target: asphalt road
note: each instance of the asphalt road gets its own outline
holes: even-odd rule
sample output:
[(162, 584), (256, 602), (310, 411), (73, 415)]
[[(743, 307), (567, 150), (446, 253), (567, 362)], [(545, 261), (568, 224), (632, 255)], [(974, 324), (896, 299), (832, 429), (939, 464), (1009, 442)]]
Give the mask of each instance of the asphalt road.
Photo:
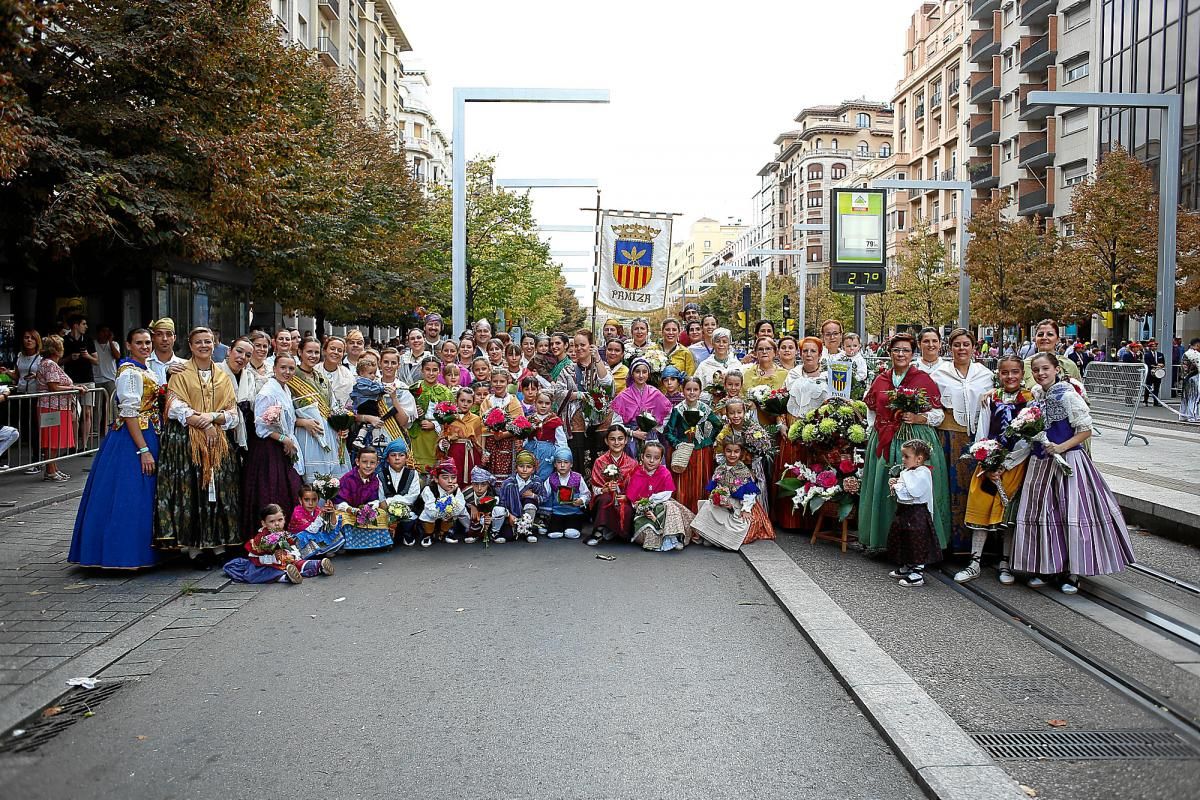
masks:
[(924, 795), (738, 555), (692, 547), (682, 554), (649, 554), (630, 548), (608, 549), (618, 560), (607, 562), (576, 541), (482, 547), (459, 546), (340, 558), (337, 576), (272, 587), (152, 675), (124, 689), (30, 758), (0, 766), (0, 798), (53, 798), (328, 798), (918, 798)]

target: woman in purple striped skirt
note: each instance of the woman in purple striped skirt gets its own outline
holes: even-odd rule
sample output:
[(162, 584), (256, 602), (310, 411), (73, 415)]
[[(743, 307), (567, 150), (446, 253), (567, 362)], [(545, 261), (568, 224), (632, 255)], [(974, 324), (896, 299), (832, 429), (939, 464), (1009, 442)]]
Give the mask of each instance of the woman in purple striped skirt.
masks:
[(1022, 490), (1014, 537), (1013, 570), (1033, 573), (1028, 585), (1038, 588), (1054, 578), (1064, 593), (1077, 593), (1076, 577), (1120, 572), (1134, 560), (1129, 533), (1118, 503), (1082, 443), (1092, 436), (1092, 422), (1086, 401), (1062, 374), (1056, 355), (1041, 352), (1032, 359), (1035, 403), (1043, 410), (1047, 443), (1035, 443)]

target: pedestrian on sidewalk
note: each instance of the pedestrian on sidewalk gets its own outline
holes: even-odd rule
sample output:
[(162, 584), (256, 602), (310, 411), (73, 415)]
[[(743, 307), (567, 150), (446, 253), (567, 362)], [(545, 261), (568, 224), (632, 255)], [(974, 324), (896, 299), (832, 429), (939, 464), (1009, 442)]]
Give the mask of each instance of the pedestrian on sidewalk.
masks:
[(152, 339), (149, 329), (137, 328), (130, 332), (126, 341), (130, 355), (119, 361), (114, 387), (120, 425), (104, 438), (93, 462), (77, 512), (68, 562), (82, 566), (106, 568), (134, 569), (153, 566), (159, 561), (153, 546), (160, 429), (159, 380), (146, 363), (152, 352)]
[(1077, 577), (1121, 572), (1134, 558), (1130, 537), (1120, 506), (1083, 445), (1091, 436), (1093, 424), (1086, 401), (1064, 377), (1057, 357), (1051, 353), (1040, 353), (1031, 360), (1036, 384), (1033, 395), (1042, 411), (1048, 443), (1033, 445), (1033, 457), (1024, 481), (1014, 537), (1013, 570), (1033, 574), (1028, 584), (1035, 588), (1046, 585), (1048, 579), (1055, 580), (1065, 594), (1077, 593)]
[(899, 586), (916, 587), (924, 585), (923, 573), (927, 566), (942, 561), (942, 548), (934, 523), (934, 500), (932, 468), (927, 464), (932, 455), (932, 449), (927, 441), (915, 438), (904, 442), (901, 447), (901, 468), (896, 476), (889, 478), (888, 484), (896, 502), (896, 509), (888, 533), (887, 551), (889, 559), (900, 566), (889, 573), (889, 577), (898, 580)]
[[(65, 394), (49, 394), (38, 399), (37, 407), (40, 421), (40, 441), (43, 457), (50, 459), (45, 465), (44, 480), (65, 483), (71, 476), (63, 470), (58, 469), (55, 459), (76, 447), (76, 418), (77, 396)], [(36, 393), (54, 393), (76, 391), (81, 395), (87, 392), (87, 387), (76, 385), (58, 363), (64, 352), (63, 338), (57, 335), (49, 335), (43, 339), (41, 358), (36, 375)]]

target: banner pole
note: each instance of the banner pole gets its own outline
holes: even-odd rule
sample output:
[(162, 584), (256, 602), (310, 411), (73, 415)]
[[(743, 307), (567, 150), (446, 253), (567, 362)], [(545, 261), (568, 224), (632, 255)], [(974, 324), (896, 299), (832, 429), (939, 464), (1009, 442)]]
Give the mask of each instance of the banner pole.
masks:
[(594, 250), (593, 294), (592, 319), (591, 329), (594, 337), (598, 337), (597, 321), (598, 307), (598, 297), (600, 277), (601, 220), (601, 191), (598, 187), (596, 192)]

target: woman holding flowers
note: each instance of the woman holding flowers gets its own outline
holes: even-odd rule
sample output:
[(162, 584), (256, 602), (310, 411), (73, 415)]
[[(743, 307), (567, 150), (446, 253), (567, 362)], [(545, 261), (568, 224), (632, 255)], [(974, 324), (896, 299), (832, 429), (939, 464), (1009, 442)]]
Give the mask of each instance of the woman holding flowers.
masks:
[(926, 465), (932, 468), (934, 491), (934, 527), (943, 548), (949, 543), (950, 520), (945, 458), (935, 428), (944, 418), (939, 389), (930, 376), (913, 365), (915, 339), (910, 333), (898, 333), (891, 340), (888, 348), (892, 367), (878, 375), (868, 389), (863, 399), (875, 421), (868, 440), (858, 511), (859, 540), (868, 548), (884, 549), (896, 506), (890, 499), (889, 470), (901, 463), (901, 444), (915, 437), (926, 441), (933, 452)]
[[(802, 418), (825, 402), (830, 394), (826, 371), (821, 364), (823, 345), (819, 338), (812, 336), (803, 338), (799, 345), (800, 363), (787, 373), (785, 384), (789, 393), (786, 414), (779, 420), (783, 434), (774, 466), (774, 475), (776, 479), (784, 476), (789, 465), (811, 463), (811, 455), (808, 447), (801, 441), (797, 424)], [(791, 530), (798, 530), (804, 527), (804, 511), (790, 502), (780, 502), (776, 481), (770, 481), (771, 517), (777, 526)]]
[(255, 441), (248, 451), (243, 472), (241, 530), (252, 531), (258, 523), (260, 510), (270, 502), (285, 507), (295, 501), (303, 482), (304, 462), (296, 441), (296, 416), (293, 397), (289, 384), (295, 372), (295, 358), (285, 352), (275, 358), (272, 374), (255, 397), (253, 415), (254, 430), (248, 434)]
[(644, 358), (637, 358), (630, 365), (630, 384), (612, 401), (613, 421), (628, 425), (633, 434), (629, 446), (631, 455), (636, 455), (641, 444), (657, 439), (658, 433), (672, 409), (671, 404), (657, 388), (648, 384), (651, 371), (650, 363)]
[(611, 405), (613, 379), (608, 366), (601, 357), (590, 330), (580, 329), (574, 335), (574, 376), (579, 398), (568, 406), (569, 417), (563, 417), (569, 428), (570, 445), (578, 470), (586, 472), (593, 458), (604, 450), (602, 437), (598, 435), (599, 427), (608, 417), (606, 406)]
[(975, 441), (971, 449), (971, 461), (975, 465), (970, 484), (964, 520), (972, 535), (970, 564), (954, 576), (958, 583), (967, 583), (981, 574), (980, 563), (988, 535), (994, 531), (1001, 531), (1004, 538), (1003, 558), (999, 566), (999, 581), (1006, 586), (1016, 582), (1010, 570), (1013, 527), (1019, 505), (1019, 495), (1025, 476), (1029, 447), (1028, 442), (1008, 432), (1008, 428), (1017, 414), (1033, 400), (1032, 393), (1022, 388), (1024, 363), (1018, 355), (1010, 354), (1000, 358), (997, 367), (1000, 388), (985, 395), (976, 426)]
[(992, 372), (975, 360), (976, 342), (975, 335), (962, 327), (951, 331), (948, 341), (952, 358), (951, 362), (940, 362), (930, 374), (938, 387), (945, 415), (937, 429), (946, 466), (952, 524), (951, 547), (955, 553), (969, 552), (971, 535), (965, 526), (964, 520), (973, 471), (970, 465), (962, 460), (972, 440), (978, 420), (981, 398), (993, 389), (993, 377)]
[(423, 472), (429, 472), (439, 460), (437, 445), (440, 437), (440, 425), (435, 421), (434, 412), (439, 403), (455, 403), (455, 397), (451, 390), (439, 382), (441, 364), (438, 359), (432, 356), (428, 356), (420, 362), (421, 379), (413, 385), (411, 391), (417, 407), (417, 413), (409, 428), (411, 444), (411, 459), (415, 468)]
[[(768, 337), (759, 337), (756, 342), (753, 353), (754, 363), (743, 369), (743, 387), (748, 398), (765, 397), (770, 392), (784, 388), (788, 373), (777, 365), (778, 347), (773, 339)], [(761, 402), (756, 401), (754, 405), (757, 420), (764, 425), (773, 424), (778, 416), (765, 411)], [(763, 389), (755, 390), (759, 387), (765, 387), (765, 394)]]
[(1054, 353), (1040, 352), (1029, 360), (1035, 383), (1035, 404), (1022, 413), (1031, 419), (1028, 425), (1020, 414), (1011, 425), (1032, 441), (1032, 459), (1026, 472), (1014, 534), (1013, 570), (1034, 573), (1028, 584), (1041, 587), (1051, 575), (1059, 580), (1061, 590), (1069, 595), (1077, 592), (1076, 577), (1116, 573), (1134, 561), (1129, 532), (1116, 499), (1083, 446), (1092, 434), (1092, 419), (1086, 402), (1065, 376)]
[(672, 411), (664, 430), (665, 437), (674, 449), (670, 468), (676, 475), (676, 499), (695, 514), (699, 503), (705, 496), (705, 486), (715, 469), (714, 443), (724, 424), (722, 418), (713, 412), (711, 406), (701, 400), (702, 385), (697, 377), (685, 378), (682, 388), (684, 399)]
[(636, 318), (630, 324), (630, 340), (627, 346), (627, 357), (632, 360), (645, 355), (649, 351), (653, 349), (659, 349), (657, 344), (650, 339), (649, 330), (649, 321), (643, 318)]
[[(487, 430), (483, 431), (481, 443), (484, 455), (484, 466), (501, 482), (512, 473), (517, 453), (522, 449), (523, 442), (510, 428), (519, 417), (524, 417), (522, 405), (515, 395), (509, 393), (509, 373), (505, 367), (492, 368), (489, 380), (489, 393), (479, 398), (479, 416)], [(470, 472), (469, 468), (465, 474), (460, 473), (460, 486), (469, 483)]]
[(239, 547), (245, 538), (240, 527), (241, 485), (238, 461), (230, 433), (239, 419), (234, 387), (225, 372), (215, 368), (212, 358), (214, 339), (211, 329), (200, 327), (191, 330), (188, 339), (191, 356), (182, 370), (169, 378), (166, 403), (167, 419), (164, 423), (158, 470), (157, 499), (157, 546), (164, 549), (183, 549), (193, 558), (204, 552), (222, 553), (226, 547)]
[[(304, 481), (311, 482), (319, 473), (339, 477), (350, 468), (349, 459), (343, 440), (345, 431), (334, 431), (329, 421), (335, 412), (344, 413), (344, 409), (334, 408), (330, 383), (316, 367), (322, 362), (321, 344), (311, 338), (303, 343), (295, 373), (289, 383), (293, 396), (296, 415), (296, 436), (298, 447), (303, 455)], [(364, 351), (359, 358), (366, 358)]]

